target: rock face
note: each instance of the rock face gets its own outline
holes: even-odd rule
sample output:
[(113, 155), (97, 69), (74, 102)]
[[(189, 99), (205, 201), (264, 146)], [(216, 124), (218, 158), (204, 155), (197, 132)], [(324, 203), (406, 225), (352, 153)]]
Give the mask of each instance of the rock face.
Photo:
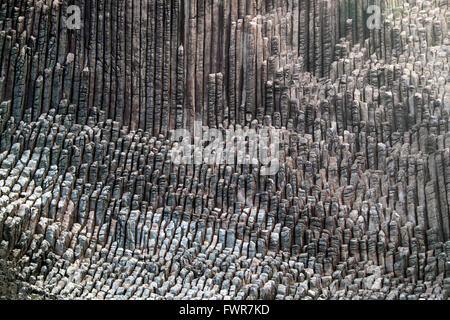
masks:
[[(149, 0), (111, 1), (7, 0), (0, 3), (0, 298), (149, 299), (448, 299), (450, 280), (450, 141), (449, 14), (447, 1), (399, 0), (380, 1), (356, 0)], [(195, 154), (198, 161), (177, 163), (174, 159), (179, 141), (173, 138), (173, 129), (184, 129), (193, 136), (202, 127), (261, 132), (266, 128), (278, 129), (281, 139), (276, 151), (279, 169), (267, 176), (261, 163), (247, 162), (235, 165), (218, 161), (218, 154)], [(371, 4), (380, 6), (379, 28), (369, 25)], [(253, 148), (249, 138), (236, 153)]]

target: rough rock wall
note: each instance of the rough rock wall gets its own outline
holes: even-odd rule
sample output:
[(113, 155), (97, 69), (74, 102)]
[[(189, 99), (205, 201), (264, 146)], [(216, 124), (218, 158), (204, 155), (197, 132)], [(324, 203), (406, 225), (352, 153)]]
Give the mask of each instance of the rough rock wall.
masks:
[[(448, 295), (450, 239), (449, 211), (450, 203), (449, 63), (448, 1), (371, 1), (357, 0), (229, 1), (38, 1), (2, 0), (0, 7), (0, 54), (0, 296), (107, 299), (123, 297), (155, 299), (159, 298), (320, 299), (446, 299)], [(280, 171), (271, 176), (261, 176), (259, 165), (195, 164), (173, 164), (169, 129), (186, 128), (193, 131), (195, 119), (211, 127), (261, 129), (263, 125), (281, 129)], [(381, 29), (367, 29), (367, 5), (379, 4), (383, 14)], [(81, 28), (67, 29), (68, 7), (75, 4), (81, 9)]]
[[(85, 125), (93, 108), (97, 108), (101, 119), (111, 119), (133, 130), (142, 129), (154, 134), (167, 133), (169, 128), (192, 126), (193, 121), (201, 119), (204, 123), (245, 124), (250, 120), (270, 113), (265, 107), (265, 85), (287, 64), (298, 62), (298, 72), (309, 71), (319, 77), (329, 75), (336, 42), (346, 35), (351, 43), (362, 42), (369, 33), (365, 25), (368, 0), (334, 1), (329, 0), (261, 1), (211, 1), (207, 0), (173, 1), (156, 0), (108, 1), (85, 0), (67, 1), (5, 1), (1, 5), (1, 43), (5, 49), (2, 53), (2, 101), (11, 101), (16, 120), (32, 121), (52, 109), (74, 105), (76, 121)], [(223, 74), (224, 107), (210, 119), (208, 112), (208, 79), (210, 74)], [(76, 5), (80, 10), (80, 27), (68, 28), (66, 23), (72, 16), (71, 5)]]

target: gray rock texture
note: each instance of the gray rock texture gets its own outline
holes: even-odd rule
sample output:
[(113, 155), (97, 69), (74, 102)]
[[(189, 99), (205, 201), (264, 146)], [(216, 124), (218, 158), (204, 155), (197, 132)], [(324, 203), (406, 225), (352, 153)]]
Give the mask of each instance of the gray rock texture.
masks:
[[(71, 1), (80, 11), (80, 26), (69, 25), (77, 11), (70, 11), (68, 0), (6, 0), (0, 2), (0, 299), (306, 299), (447, 300), (450, 286), (450, 136), (449, 13), (447, 0), (222, 0), (77, 0)], [(211, 128), (264, 131), (265, 126), (280, 131), (279, 171), (265, 176), (261, 164), (251, 162), (235, 165), (214, 161), (215, 154), (189, 164), (172, 161), (179, 141), (172, 139), (173, 128), (196, 134), (198, 122)], [(381, 8), (380, 29), (369, 28), (367, 8), (373, 3)], [(251, 149), (252, 140), (244, 141), (243, 149)]]

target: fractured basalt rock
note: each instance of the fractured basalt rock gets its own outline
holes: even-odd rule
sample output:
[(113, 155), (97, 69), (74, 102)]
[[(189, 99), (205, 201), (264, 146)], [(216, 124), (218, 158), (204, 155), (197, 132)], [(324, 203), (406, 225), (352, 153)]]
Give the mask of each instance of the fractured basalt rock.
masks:
[[(3, 1), (0, 7), (0, 298), (39, 299), (379, 299), (448, 299), (450, 268), (450, 229), (449, 36), (447, 1), (372, 1), (381, 8), (380, 29), (369, 28), (367, 6), (373, 2), (360, 0), (328, 0), (216, 1), (194, 0), (71, 1), (80, 9), (80, 25), (75, 25), (66, 1), (26, 1)], [(191, 157), (180, 151), (183, 139), (170, 130), (181, 129), (198, 146), (205, 147), (204, 127), (220, 129), (207, 137), (209, 143), (226, 129), (236, 133), (241, 147), (227, 154), (194, 150)], [(278, 130), (281, 140), (250, 154), (268, 128)], [(278, 170), (267, 175), (270, 162), (257, 161), (260, 154), (277, 156)], [(178, 155), (189, 161), (175, 161)], [(248, 138), (253, 131), (259, 138)]]

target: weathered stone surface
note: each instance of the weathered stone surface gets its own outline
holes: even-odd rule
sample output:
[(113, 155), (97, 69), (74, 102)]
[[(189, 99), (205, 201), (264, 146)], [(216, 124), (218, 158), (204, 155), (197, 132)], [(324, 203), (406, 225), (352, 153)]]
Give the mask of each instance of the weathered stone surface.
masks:
[[(448, 5), (446, 1), (374, 1), (382, 7), (381, 31), (367, 28), (365, 10), (370, 0), (285, 0), (91, 1), (72, 1), (81, 8), (81, 26), (68, 29), (67, 1), (2, 1), (0, 16), (0, 298), (155, 299), (448, 299), (450, 240), (450, 163), (448, 45)], [(249, 156), (243, 164), (216, 162), (220, 154), (204, 154), (196, 149), (194, 163), (176, 163), (171, 129), (185, 129), (199, 143), (203, 129), (198, 125), (263, 133), (263, 126), (280, 129), (279, 171), (269, 176), (263, 175), (262, 165)], [(256, 142), (249, 139), (229, 159), (243, 155)]]

